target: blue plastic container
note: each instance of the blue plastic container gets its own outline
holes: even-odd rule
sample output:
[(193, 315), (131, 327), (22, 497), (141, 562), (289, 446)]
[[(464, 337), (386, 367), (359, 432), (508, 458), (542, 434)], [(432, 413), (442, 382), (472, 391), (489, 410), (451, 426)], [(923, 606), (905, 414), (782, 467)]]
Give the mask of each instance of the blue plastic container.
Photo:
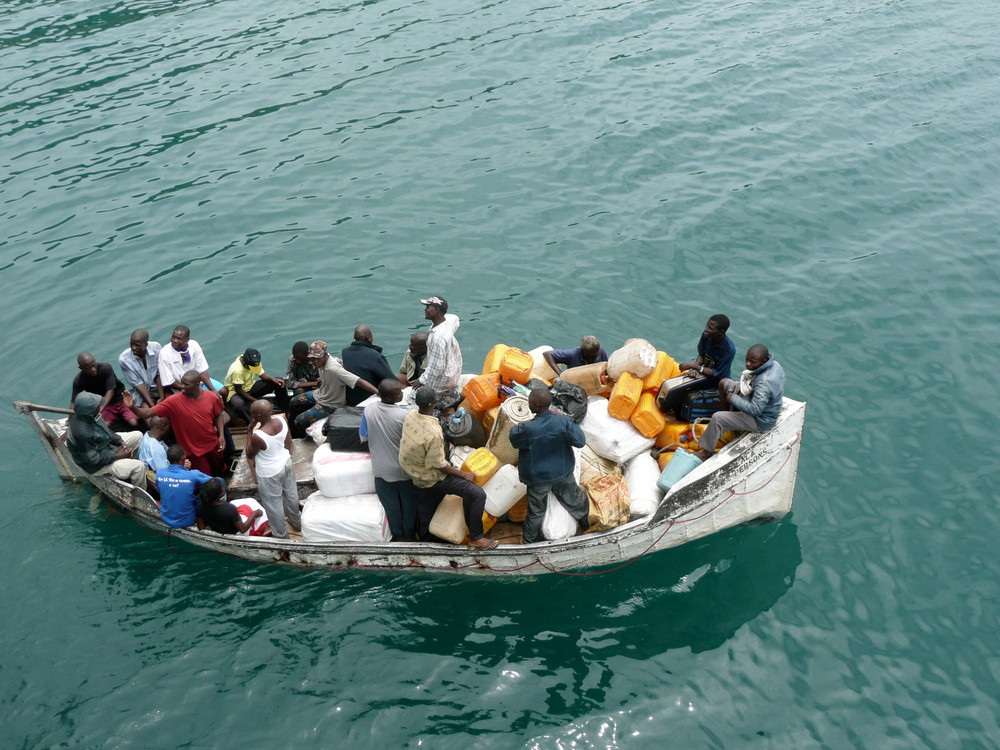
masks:
[(673, 457), (664, 469), (657, 481), (657, 487), (665, 493), (669, 491), (672, 486), (703, 462), (693, 454), (678, 447)]

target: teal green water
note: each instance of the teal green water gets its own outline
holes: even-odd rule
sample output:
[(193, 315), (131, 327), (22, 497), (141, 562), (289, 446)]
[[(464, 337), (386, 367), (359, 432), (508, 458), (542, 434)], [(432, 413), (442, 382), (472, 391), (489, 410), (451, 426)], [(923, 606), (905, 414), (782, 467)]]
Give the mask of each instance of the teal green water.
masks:
[(608, 347), (641, 335), (678, 357), (690, 357), (707, 315), (727, 311), (738, 350), (764, 341), (789, 373), (788, 395), (810, 402), (793, 515), (778, 524), (732, 530), (599, 577), (471, 580), (425, 574), (313, 573), (176, 548), (55, 477), (30, 429), (9, 407), (0, 411), (4, 529), (0, 546), (0, 745), (7, 747), (675, 747), (986, 748), (1000, 745), (1000, 517), (995, 486), (1000, 127), (1000, 6), (961, 0), (769, 2), (508, 2), (177, 0), (11, 0), (0, 7), (0, 276), (4, 338), (2, 397), (66, 405), (78, 351), (113, 360), (140, 324), (164, 342), (177, 322), (189, 324), (218, 374), (243, 347), (256, 345), (276, 370), (297, 338), (347, 342), (356, 323), (368, 322), (395, 365), (421, 319), (420, 295), (443, 293), (464, 321), (458, 335), (471, 371), (494, 343), (567, 346), (591, 331)]

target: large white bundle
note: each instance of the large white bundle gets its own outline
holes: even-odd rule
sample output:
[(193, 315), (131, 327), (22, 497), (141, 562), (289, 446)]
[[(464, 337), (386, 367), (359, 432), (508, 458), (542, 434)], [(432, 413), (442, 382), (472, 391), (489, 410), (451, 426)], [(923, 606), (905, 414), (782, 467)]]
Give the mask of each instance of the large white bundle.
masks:
[(508, 512), (513, 505), (526, 495), (527, 489), (525, 485), (520, 482), (517, 468), (508, 464), (503, 464), (497, 471), (482, 487), (487, 495), (485, 510), (494, 517), (498, 517)]
[(620, 464), (639, 454), (652, 448), (656, 439), (643, 437), (629, 421), (621, 421), (608, 414), (608, 400), (598, 396), (593, 396), (588, 399), (588, 411), (580, 425), (586, 437), (588, 446), (600, 456)]
[(308, 541), (379, 542), (387, 542), (392, 539), (384, 509), (375, 494), (335, 498), (325, 497), (317, 491), (307, 498), (301, 513), (301, 529), (303, 540)]
[(613, 380), (618, 380), (624, 372), (629, 372), (640, 378), (644, 378), (654, 370), (658, 361), (658, 353), (654, 346), (645, 339), (633, 338), (626, 341), (622, 347), (611, 354), (608, 361), (607, 372), (609, 377)]
[(312, 470), (317, 487), (324, 496), (331, 498), (371, 494), (375, 492), (374, 477), (370, 453), (333, 452), (327, 443), (317, 447), (312, 460)]
[(541, 534), (543, 538), (550, 540), (560, 540), (570, 538), (576, 534), (578, 527), (577, 521), (556, 498), (554, 494), (550, 491), (547, 498), (547, 506), (541, 527)]
[(660, 471), (657, 460), (652, 457), (649, 452), (643, 452), (631, 459), (626, 466), (624, 474), (628, 486), (630, 498), (630, 512), (632, 516), (641, 516), (654, 514), (664, 494), (657, 486), (656, 482), (660, 475)]

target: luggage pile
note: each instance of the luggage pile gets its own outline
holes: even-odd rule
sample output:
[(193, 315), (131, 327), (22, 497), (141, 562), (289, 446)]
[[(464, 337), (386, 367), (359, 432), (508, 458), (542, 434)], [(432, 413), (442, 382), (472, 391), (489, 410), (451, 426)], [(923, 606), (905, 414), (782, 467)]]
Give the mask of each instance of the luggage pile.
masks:
[[(480, 374), (462, 376), (463, 400), (455, 412), (440, 418), (453, 465), (471, 473), (488, 496), (482, 523), (487, 534), (501, 520), (523, 523), (527, 509), (526, 489), (517, 476), (518, 451), (510, 444), (509, 435), (512, 426), (532, 419), (527, 397), (533, 387), (547, 387), (553, 392), (553, 405), (579, 423), (588, 443), (576, 452), (575, 478), (591, 500), (590, 531), (604, 530), (655, 512), (667, 488), (660, 481), (677, 447), (697, 449), (696, 440), (705, 427), (661, 413), (656, 397), (663, 385), (680, 374), (676, 361), (644, 339), (629, 339), (604, 362), (572, 368), (557, 376), (543, 358), (552, 347), (544, 346), (528, 351), (498, 343), (489, 353)], [(370, 456), (358, 441), (357, 432), (362, 406), (340, 410), (312, 435), (319, 444), (312, 461), (318, 491), (307, 499), (302, 512), (302, 537), (308, 541), (388, 542), (391, 538), (385, 514), (375, 492)], [(469, 542), (460, 497), (445, 496), (429, 526), (435, 536), (456, 544)], [(540, 533), (547, 540), (565, 539), (578, 533), (576, 521), (551, 494)], [(652, 449), (663, 449), (657, 460)]]
[[(577, 452), (575, 476), (591, 501), (591, 530), (604, 530), (628, 521), (630, 517), (654, 514), (664, 493), (656, 484), (672, 453), (665, 452), (659, 462), (650, 454), (653, 448), (677, 447), (693, 440), (692, 425), (662, 414), (655, 399), (663, 382), (680, 374), (678, 365), (670, 356), (643, 339), (630, 339), (610, 356), (608, 361), (565, 370), (558, 378), (542, 357), (551, 347), (544, 346), (528, 351), (498, 343), (489, 353), (481, 374), (466, 376), (458, 414), (465, 425), (461, 434), (480, 436), (452, 449), (452, 464), (472, 473), (488, 495), (483, 528), (489, 531), (500, 519), (523, 522), (527, 510), (526, 490), (516, 477), (517, 452), (506, 439), (512, 425), (533, 418), (527, 407), (527, 394), (536, 386), (550, 387), (554, 395), (554, 405), (579, 423), (587, 439), (587, 446)], [(558, 501), (550, 495), (541, 535), (548, 540), (564, 539), (577, 533), (576, 522)], [(436, 525), (442, 538), (459, 541), (467, 534), (459, 502), (455, 508), (443, 506), (438, 512), (451, 521)], [(500, 492), (491, 482), (501, 482), (504, 491)], [(468, 429), (469, 419), (480, 429)]]

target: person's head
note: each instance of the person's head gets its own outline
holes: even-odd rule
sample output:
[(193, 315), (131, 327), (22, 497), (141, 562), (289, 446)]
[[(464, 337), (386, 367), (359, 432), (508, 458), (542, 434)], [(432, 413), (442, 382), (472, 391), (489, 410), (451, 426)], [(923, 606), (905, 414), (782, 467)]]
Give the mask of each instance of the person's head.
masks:
[(355, 328), (354, 335), (354, 341), (372, 343), (373, 341), (373, 335), (370, 327), (364, 324), (360, 324)]
[(552, 395), (548, 388), (536, 388), (530, 391), (528, 399), (528, 403), (530, 411), (535, 414), (545, 413), (550, 408), (552, 401)]
[(149, 338), (149, 334), (146, 329), (138, 328), (130, 335), (129, 346), (131, 353), (136, 357), (143, 357), (146, 355)]
[(428, 414), (432, 413), (437, 402), (437, 398), (434, 389), (428, 386), (422, 386), (414, 393), (414, 400), (421, 414)]
[(581, 355), (585, 363), (590, 364), (596, 360), (600, 352), (600, 344), (597, 338), (592, 335), (587, 335), (582, 338), (580, 343)]
[(292, 355), (296, 362), (300, 364), (305, 364), (309, 358), (309, 344), (304, 341), (296, 341), (292, 348)]
[(148, 432), (153, 438), (160, 439), (170, 431), (170, 422), (166, 417), (155, 416), (150, 419)]
[(398, 379), (394, 378), (387, 378), (380, 381), (378, 388), (378, 394), (382, 402), (386, 404), (395, 404), (402, 400), (402, 386)]
[(80, 371), (87, 376), (95, 376), (97, 373), (97, 364), (96, 360), (90, 352), (81, 352), (78, 356), (77, 360)]
[(272, 414), (272, 406), (270, 402), (265, 399), (259, 399), (251, 403), (250, 409), (251, 417), (263, 425), (270, 421)]
[(707, 322), (703, 333), (714, 343), (718, 343), (722, 341), (730, 325), (730, 320), (726, 315), (720, 314), (715, 314), (710, 317)]
[(226, 502), (225, 484), (220, 478), (213, 478), (200, 486), (198, 490), (198, 495), (200, 500), (203, 505), (211, 505), (220, 504)]
[(93, 421), (99, 417), (98, 408), (101, 401), (101, 397), (95, 394), (85, 391), (78, 394), (74, 402), (74, 410), (76, 417), (85, 421)]
[(171, 346), (177, 351), (181, 352), (187, 350), (188, 344), (190, 337), (190, 329), (184, 325), (176, 326), (171, 335)]
[(425, 306), (425, 319), (430, 320), (439, 320), (448, 310), (448, 303), (443, 297), (437, 296), (433, 296), (419, 301)]
[(326, 341), (316, 340), (309, 346), (308, 357), (316, 366), (321, 366), (327, 362), (328, 354)]
[(427, 353), (427, 341), (428, 335), (426, 331), (421, 331), (411, 335), (409, 345), (409, 350), (413, 356), (421, 356)]
[(758, 343), (750, 347), (747, 352), (745, 363), (748, 370), (754, 371), (767, 362), (770, 358), (770, 353), (766, 346)]
[(195, 370), (188, 370), (182, 375), (180, 383), (182, 393), (189, 398), (196, 398), (200, 397), (201, 391), (201, 375)]
[(170, 464), (175, 465), (183, 465), (187, 457), (184, 449), (178, 444), (176, 444), (169, 447), (167, 451), (167, 459)]
[(240, 360), (245, 367), (253, 369), (261, 365), (261, 355), (259, 351), (253, 348), (247, 348), (241, 356), (240, 354)]

